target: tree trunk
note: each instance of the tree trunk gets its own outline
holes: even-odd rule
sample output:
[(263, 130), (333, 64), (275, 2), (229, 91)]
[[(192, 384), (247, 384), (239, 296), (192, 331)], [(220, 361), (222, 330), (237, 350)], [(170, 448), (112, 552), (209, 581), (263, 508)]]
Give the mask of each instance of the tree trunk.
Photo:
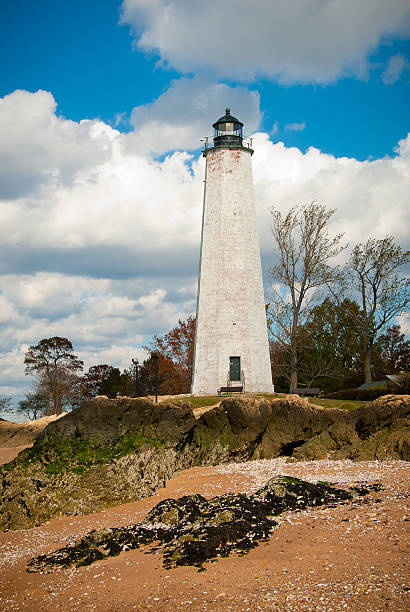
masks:
[(289, 390), (291, 394), (296, 392), (297, 385), (297, 373), (298, 375), (297, 368), (297, 349), (294, 341), (291, 342), (290, 369), (290, 388)]
[(369, 338), (369, 325), (366, 319), (363, 331), (363, 339), (362, 337), (363, 345), (363, 353), (364, 357), (363, 364), (365, 383), (372, 382), (371, 367), (371, 344)]
[(371, 351), (369, 348), (366, 352), (365, 350), (363, 366), (364, 366), (364, 373), (365, 383), (371, 382), (372, 381), (371, 368)]

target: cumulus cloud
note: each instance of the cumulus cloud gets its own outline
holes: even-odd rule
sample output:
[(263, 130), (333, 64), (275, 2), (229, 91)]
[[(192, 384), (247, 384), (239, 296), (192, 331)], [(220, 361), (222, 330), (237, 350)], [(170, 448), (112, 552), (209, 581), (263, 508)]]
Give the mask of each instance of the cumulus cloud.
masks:
[(256, 130), (260, 122), (259, 99), (259, 93), (242, 87), (232, 87), (222, 83), (215, 83), (205, 78), (198, 77), (194, 78), (184, 78), (172, 81), (171, 87), (151, 104), (135, 107), (131, 115), (131, 122), (135, 131), (126, 138), (135, 150), (156, 154), (178, 149), (193, 150), (200, 146), (199, 138), (212, 135), (212, 123), (225, 113), (225, 107), (230, 106), (232, 113), (239, 118), (246, 125), (246, 130), (250, 133)]
[[(9, 160), (9, 171), (31, 186), (29, 192), (10, 185), (9, 194), (0, 207), (0, 342), (0, 395), (30, 383), (24, 376), (24, 353), (28, 346), (43, 338), (55, 335), (69, 337), (86, 366), (106, 362), (121, 367), (127, 366), (131, 356), (143, 357), (140, 345), (155, 333), (163, 333), (195, 310), (204, 169), (204, 158), (181, 151), (171, 154), (160, 161), (133, 149), (129, 134), (121, 134), (99, 121), (82, 131), (82, 124), (56, 117), (51, 94), (25, 92), (24, 96), (9, 97), (6, 107), (0, 103), (0, 125), (10, 113), (10, 102), (15, 100), (14, 119), (32, 117), (27, 130), (42, 152), (40, 164), (35, 148), (27, 148), (25, 165), (18, 159), (17, 146), (8, 134), (2, 152)], [(253, 139), (255, 189), (264, 271), (273, 264), (269, 208), (274, 205), (285, 211), (292, 205), (316, 200), (338, 210), (333, 228), (335, 232), (344, 231), (351, 244), (392, 233), (404, 248), (408, 245), (408, 185), (410, 177), (410, 136), (401, 140), (391, 157), (370, 161), (334, 157), (311, 147), (306, 153), (271, 141), (268, 134), (257, 133)], [(68, 133), (64, 155), (55, 154), (62, 145), (61, 133)], [(137, 129), (141, 129), (152, 115), (141, 113)], [(74, 162), (81, 141), (85, 162)], [(43, 170), (47, 164), (53, 164), (55, 181)], [(43, 126), (47, 126), (47, 139), (42, 141)], [(42, 120), (38, 122), (36, 111), (42, 108)], [(68, 172), (65, 157), (73, 160)], [(165, 106), (161, 120), (166, 124)], [(22, 136), (14, 131), (17, 143)]]
[[(8, 163), (6, 181), (11, 176), (0, 210), (0, 340), (1, 349), (0, 393), (24, 384), (24, 348), (46, 336), (61, 335), (69, 338), (88, 365), (105, 361), (124, 368), (131, 357), (146, 338), (171, 328), (182, 314), (191, 314), (195, 304), (195, 292), (191, 290), (180, 296), (177, 288), (191, 286), (197, 269), (200, 232), (203, 162), (185, 153), (174, 153), (160, 162), (128, 149), (126, 137), (102, 122), (73, 122), (56, 116), (56, 103), (50, 93), (16, 92), (0, 101), (0, 125), (6, 126), (13, 119), (13, 126), (1, 143), (2, 154)], [(27, 145), (19, 156), (24, 130), (29, 137)], [(25, 128), (16, 129), (25, 122)]]
[[(25, 93), (23, 106), (19, 91), (16, 97), (8, 96), (7, 103), (16, 102), (14, 112), (15, 122), (31, 116), (30, 141), (41, 142), (42, 158), (53, 162), (56, 176), (65, 171), (67, 159), (78, 159), (75, 180), (64, 184), (45, 175), (34, 145), (25, 151), (26, 161), (23, 165), (18, 155), (18, 148), (10, 134), (2, 143), (4, 157), (8, 159), (8, 173), (19, 178), (21, 184), (37, 183), (37, 192), (23, 195), (19, 184), (9, 186), (8, 198), (2, 202), (0, 236), (0, 273), (33, 272), (39, 270), (83, 275), (85, 271), (92, 276), (107, 277), (128, 277), (150, 273), (159, 276), (169, 274), (185, 266), (190, 273), (196, 256), (201, 214), (199, 203), (201, 199), (203, 163), (184, 152), (172, 154), (160, 162), (130, 150), (127, 144), (128, 135), (119, 133), (101, 122), (83, 134), (82, 124), (56, 118), (54, 104), (43, 107), (44, 99), (50, 102), (51, 95)], [(56, 155), (61, 142), (61, 133), (77, 134), (78, 129), (85, 141), (81, 146), (87, 159), (86, 164), (78, 151), (79, 144), (75, 138), (66, 140), (64, 154)], [(10, 114), (8, 106), (0, 105), (0, 124), (5, 123)], [(42, 108), (43, 120), (38, 122), (35, 113), (38, 108)], [(109, 145), (101, 158), (102, 144), (108, 141)], [(47, 128), (47, 141), (42, 141), (45, 124)], [(19, 132), (13, 136), (19, 144), (21, 136)]]
[(2, 136), (0, 140), (0, 199), (22, 197), (36, 193), (46, 184), (55, 186), (72, 184), (77, 176), (110, 158), (112, 153), (112, 143), (115, 138), (116, 132), (102, 122), (95, 120), (85, 120), (78, 123), (56, 116), (56, 103), (51, 93), (40, 90), (33, 94), (27, 91), (18, 90), (0, 99), (0, 132)]
[(404, 71), (410, 69), (410, 64), (406, 58), (400, 53), (390, 57), (387, 63), (386, 67), (381, 76), (383, 83), (387, 85), (391, 85), (395, 83), (401, 76)]
[(332, 226), (334, 233), (345, 232), (346, 240), (352, 244), (365, 241), (370, 237), (381, 238), (389, 234), (394, 235), (403, 248), (409, 248), (410, 242), (407, 230), (410, 222), (410, 211), (408, 207), (408, 182), (410, 178), (410, 134), (398, 144), (394, 156), (372, 161), (359, 161), (353, 158), (338, 158), (311, 147), (305, 153), (294, 147), (288, 148), (281, 142), (273, 143), (266, 134), (255, 134), (253, 141), (255, 152), (253, 159), (255, 190), (263, 255), (266, 269), (272, 257), (271, 221), (269, 211), (272, 205), (284, 211), (295, 205), (315, 201), (337, 209)]
[(0, 340), (2, 348), (0, 355), (0, 395), (6, 395), (12, 388), (16, 390), (29, 387), (31, 381), (24, 376), (24, 355), (29, 345), (43, 338), (57, 335), (69, 338), (73, 343), (75, 351), (85, 363), (85, 368), (100, 363), (108, 363), (121, 368), (128, 367), (132, 356), (142, 360), (147, 356), (140, 345), (155, 332), (166, 331), (176, 324), (180, 316), (187, 316), (194, 308), (194, 295), (189, 293), (176, 302), (167, 300), (167, 289), (157, 286), (151, 290), (136, 281), (139, 291), (133, 288), (134, 295), (124, 295), (124, 289), (115, 281), (40, 272), (33, 275), (10, 275), (0, 276), (0, 308), (3, 315), (0, 319)]
[(368, 67), (367, 55), (377, 47), (382, 39), (391, 35), (408, 35), (410, 31), (410, 8), (407, 0), (362, 0), (358, 3), (354, 0), (324, 0), (300, 0), (289, 5), (289, 0), (237, 0), (198, 2), (187, 0), (123, 0), (121, 22), (131, 26), (138, 48), (150, 53), (157, 53), (163, 63), (168, 64), (185, 73), (201, 70), (210, 71), (220, 77), (248, 81), (259, 75), (287, 83), (302, 82), (327, 83), (345, 74), (353, 74), (360, 77), (366, 76)]

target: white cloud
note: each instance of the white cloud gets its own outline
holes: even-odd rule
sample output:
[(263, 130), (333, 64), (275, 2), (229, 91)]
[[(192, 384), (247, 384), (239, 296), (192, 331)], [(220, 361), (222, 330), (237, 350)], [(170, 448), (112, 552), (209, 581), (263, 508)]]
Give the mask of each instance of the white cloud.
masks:
[(381, 76), (383, 83), (387, 85), (391, 85), (395, 83), (400, 77), (404, 71), (410, 69), (410, 64), (406, 58), (400, 53), (390, 57), (388, 61), (385, 69)]
[(337, 158), (312, 147), (305, 153), (294, 147), (288, 148), (282, 143), (272, 143), (266, 134), (257, 134), (253, 140), (255, 152), (253, 159), (256, 198), (259, 217), (261, 240), (265, 262), (271, 257), (272, 247), (269, 209), (274, 206), (284, 211), (297, 204), (315, 201), (337, 209), (332, 228), (335, 233), (345, 232), (347, 241), (353, 244), (364, 241), (371, 236), (379, 238), (392, 234), (404, 249), (409, 247), (408, 229), (410, 221), (410, 211), (408, 207), (408, 185), (410, 178), (410, 134), (398, 144), (394, 157), (362, 162), (352, 158)]
[(5, 315), (0, 322), (0, 343), (2, 347), (0, 354), (0, 387), (3, 394), (6, 388), (27, 389), (32, 381), (24, 376), (24, 355), (28, 347), (43, 338), (57, 335), (69, 338), (73, 344), (75, 352), (85, 363), (85, 368), (101, 363), (107, 363), (122, 368), (128, 367), (132, 356), (143, 359), (145, 354), (140, 345), (155, 333), (168, 330), (176, 324), (182, 312), (185, 317), (192, 312), (194, 305), (193, 294), (184, 295), (177, 303), (166, 301), (167, 291), (161, 287), (134, 297), (121, 295), (120, 285), (107, 279), (72, 277), (61, 274), (49, 274), (42, 272), (34, 275), (0, 276), (0, 310)]
[(221, 78), (251, 80), (258, 75), (288, 83), (299, 82), (328, 83), (345, 74), (353, 74), (364, 77), (369, 69), (367, 55), (377, 47), (383, 38), (393, 35), (408, 35), (410, 31), (410, 7), (407, 0), (343, 0), (299, 0), (290, 4), (288, 0), (209, 0), (205, 2), (193, 2), (189, 0), (123, 0), (121, 22), (130, 25), (139, 48), (150, 53), (157, 53), (163, 63), (168, 64), (185, 73), (201, 70), (210, 71)]
[(292, 131), (302, 131), (306, 128), (306, 124), (304, 120), (303, 122), (297, 123), (289, 123), (285, 125), (285, 130)]
[[(24, 353), (28, 346), (43, 338), (56, 335), (68, 337), (87, 366), (105, 362), (125, 368), (132, 356), (142, 357), (139, 346), (155, 333), (163, 333), (194, 311), (201, 224), (204, 159), (181, 152), (173, 153), (160, 162), (132, 148), (129, 134), (121, 134), (101, 122), (86, 126), (56, 117), (51, 94), (20, 92), (0, 105), (0, 125), (12, 116), (27, 122), (26, 130), (42, 152), (40, 164), (35, 145), (25, 151), (23, 165), (16, 152), (22, 136), (17, 130), (2, 145), (10, 173), (33, 186), (30, 193), (12, 188), (0, 208), (0, 344), (0, 385), (7, 389), (29, 387), (30, 381), (24, 377)], [(344, 231), (351, 243), (392, 233), (404, 248), (408, 245), (408, 185), (410, 177), (410, 136), (400, 141), (392, 157), (366, 162), (331, 156), (311, 147), (306, 153), (269, 140), (269, 135), (260, 133), (254, 137), (253, 165), (264, 269), (272, 264), (269, 208), (274, 204), (284, 210), (296, 204), (314, 200), (338, 209), (334, 232)], [(251, 97), (250, 116), (257, 117), (257, 99)], [(50, 180), (43, 168), (53, 164), (56, 179)], [(74, 162), (79, 146), (85, 153), (76, 166)], [(164, 106), (161, 119), (166, 126), (167, 116)], [(68, 134), (62, 153), (62, 132)], [(66, 158), (72, 159), (70, 173), (66, 168)], [(62, 181), (60, 177), (71, 173), (71, 180)]]
[(407, 334), (405, 335), (410, 336), (410, 317), (407, 313), (407, 315), (402, 315), (397, 319), (397, 323), (400, 325), (402, 333)]
[(21, 385), (25, 383), (24, 378), (24, 367), (23, 365), (25, 352), (29, 346), (20, 346), (9, 351), (0, 353), (0, 370), (1, 374), (0, 383), (0, 395), (14, 395)]
[(14, 306), (5, 296), (0, 294), (0, 324), (4, 324), (5, 322), (12, 321), (16, 318), (17, 312)]
[(22, 312), (28, 312), (37, 318), (46, 317), (50, 319), (58, 318), (61, 314), (75, 310), (81, 301), (97, 292), (102, 294), (109, 291), (109, 279), (94, 279), (92, 283), (86, 278), (65, 276), (63, 283), (61, 274), (41, 272), (31, 275), (24, 274), (18, 275), (4, 275), (0, 277), (0, 291), (6, 292), (13, 303), (18, 305)]
[[(92, 274), (104, 277), (114, 273), (125, 277), (150, 268), (160, 275), (183, 263), (181, 253), (189, 246), (196, 252), (201, 213), (198, 203), (201, 199), (203, 160), (194, 160), (186, 152), (174, 153), (160, 162), (129, 150), (128, 135), (120, 134), (100, 121), (83, 132), (82, 124), (56, 118), (51, 94), (18, 92), (7, 97), (7, 105), (0, 104), (0, 125), (5, 124), (12, 113), (15, 124), (25, 120), (32, 145), (25, 148), (23, 165), (17, 153), (22, 135), (12, 131), (2, 143), (4, 157), (8, 159), (7, 172), (20, 180), (9, 184), (8, 197), (2, 204), (0, 234), (2, 253), (0, 257), (0, 273), (31, 272), (37, 269), (71, 273), (82, 273), (87, 260)], [(76, 161), (75, 180), (64, 184), (59, 180), (51, 180), (43, 168), (54, 163), (56, 177), (66, 171), (67, 158)], [(37, 193), (22, 193), (21, 184), (35, 184)], [(59, 149), (63, 132), (74, 137), (67, 137), (63, 152)], [(101, 158), (101, 151), (107, 140), (109, 145)], [(41, 108), (42, 120), (37, 121), (37, 110)], [(173, 259), (169, 254), (169, 246), (174, 245)], [(87, 160), (78, 152), (79, 148), (83, 150)], [(41, 148), (41, 163), (36, 148)], [(47, 131), (47, 139), (43, 139), (43, 131)], [(81, 140), (75, 139), (79, 131)]]
[(229, 106), (233, 114), (239, 118), (245, 124), (247, 132), (251, 133), (257, 129), (260, 120), (259, 101), (259, 93), (242, 87), (231, 87), (223, 83), (215, 83), (205, 78), (188, 78), (172, 81), (170, 88), (151, 104), (135, 107), (131, 115), (131, 123), (134, 127), (134, 131), (128, 138), (135, 150), (156, 154), (178, 149), (196, 150), (200, 145), (199, 138), (212, 135), (212, 123), (225, 113), (225, 107)]
[(112, 154), (112, 143), (117, 133), (104, 123), (96, 120), (85, 120), (78, 123), (55, 116), (56, 103), (51, 93), (40, 90), (34, 94), (26, 91), (18, 90), (0, 99), (0, 132), (2, 136), (0, 140), (0, 199), (22, 197), (36, 193), (45, 185), (71, 185), (77, 176), (109, 159)]
[(273, 136), (279, 132), (279, 126), (278, 121), (275, 121), (272, 126), (271, 130), (270, 131), (270, 135)]

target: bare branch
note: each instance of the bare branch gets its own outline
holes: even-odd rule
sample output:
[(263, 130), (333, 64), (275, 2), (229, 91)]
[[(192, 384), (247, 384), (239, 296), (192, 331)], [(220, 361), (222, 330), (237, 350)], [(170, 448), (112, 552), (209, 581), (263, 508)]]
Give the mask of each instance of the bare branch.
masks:
[(384, 329), (390, 321), (406, 311), (410, 301), (409, 280), (396, 271), (409, 261), (410, 252), (401, 250), (400, 246), (396, 245), (392, 236), (377, 240), (372, 238), (363, 244), (358, 244), (353, 250), (347, 269), (350, 278), (353, 292), (359, 295), (362, 309), (360, 320), (362, 341), (364, 357), (364, 373), (366, 382), (371, 381), (371, 351), (378, 333)]
[(270, 270), (271, 277), (286, 287), (290, 296), (289, 304), (285, 307), (283, 298), (276, 291), (271, 303), (271, 335), (284, 344), (285, 337), (290, 347), (291, 357), (291, 392), (297, 387), (297, 330), (321, 295), (319, 288), (325, 288), (339, 280), (341, 273), (338, 268), (329, 264), (329, 260), (335, 257), (345, 248), (341, 243), (343, 235), (330, 236), (326, 228), (335, 211), (313, 202), (309, 205), (292, 207), (285, 216), (277, 209), (271, 209), (272, 229), (278, 261)]

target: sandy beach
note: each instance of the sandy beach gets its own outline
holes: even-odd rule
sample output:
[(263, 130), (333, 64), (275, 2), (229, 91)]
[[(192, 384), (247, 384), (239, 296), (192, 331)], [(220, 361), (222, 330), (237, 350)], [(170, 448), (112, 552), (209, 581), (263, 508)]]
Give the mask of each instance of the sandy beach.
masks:
[[(151, 497), (93, 514), (56, 518), (37, 528), (0, 533), (0, 608), (6, 610), (52, 611), (85, 610), (117, 611), (122, 610), (327, 610), (406, 610), (408, 605), (407, 535), (410, 516), (407, 500), (409, 474), (408, 463), (400, 461), (369, 462), (327, 461), (288, 463), (282, 458), (237, 464), (192, 468), (177, 475)], [(228, 492), (252, 492), (278, 473), (291, 475), (311, 481), (326, 480), (344, 487), (359, 483), (380, 483), (383, 488), (362, 498), (333, 507), (322, 507), (282, 515), (268, 542), (264, 542), (244, 556), (232, 556), (204, 564), (205, 572), (193, 567), (163, 568), (161, 555), (145, 549), (129, 551), (85, 567), (46, 574), (27, 573), (26, 566), (31, 557), (58, 549), (95, 528), (128, 525), (142, 520), (146, 512), (162, 499), (196, 493), (209, 497)]]

